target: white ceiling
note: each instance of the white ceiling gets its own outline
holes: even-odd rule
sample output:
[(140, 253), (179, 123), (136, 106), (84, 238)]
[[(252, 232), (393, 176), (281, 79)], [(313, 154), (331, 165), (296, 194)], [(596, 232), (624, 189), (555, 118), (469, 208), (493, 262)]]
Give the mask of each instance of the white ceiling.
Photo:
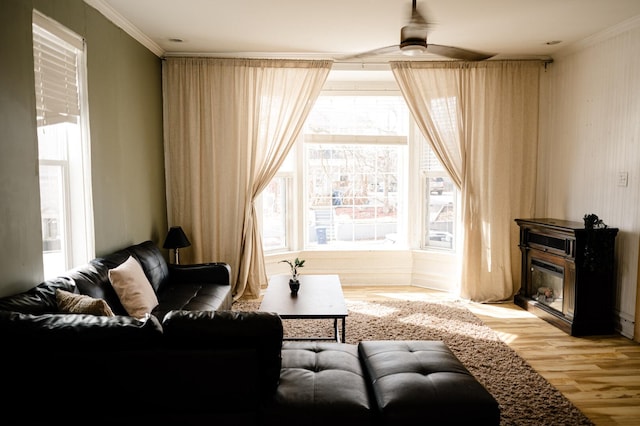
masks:
[[(412, 0), (97, 0), (85, 0), (139, 40), (159, 56), (188, 55), (262, 57), (337, 58), (399, 43), (400, 29), (408, 22)], [(640, 0), (418, 0), (418, 8), (429, 23), (428, 43), (447, 45), (497, 54), (494, 59), (531, 58), (548, 58), (565, 47), (627, 20), (640, 15)], [(555, 39), (563, 42), (555, 45), (545, 44)], [(444, 59), (433, 56), (424, 59)]]

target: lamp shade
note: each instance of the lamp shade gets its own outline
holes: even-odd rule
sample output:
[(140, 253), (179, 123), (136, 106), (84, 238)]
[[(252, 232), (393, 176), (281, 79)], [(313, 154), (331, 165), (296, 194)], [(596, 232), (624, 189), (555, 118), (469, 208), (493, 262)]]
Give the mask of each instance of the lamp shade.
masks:
[(163, 248), (168, 249), (174, 249), (186, 247), (190, 246), (191, 244), (186, 235), (180, 226), (172, 226), (169, 230), (163, 245)]

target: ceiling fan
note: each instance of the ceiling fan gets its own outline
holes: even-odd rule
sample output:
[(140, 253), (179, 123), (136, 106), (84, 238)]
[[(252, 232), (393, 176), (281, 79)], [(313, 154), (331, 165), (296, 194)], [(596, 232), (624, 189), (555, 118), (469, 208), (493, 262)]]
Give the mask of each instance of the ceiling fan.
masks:
[(354, 55), (348, 56), (342, 59), (354, 59), (377, 55), (396, 53), (401, 53), (410, 56), (417, 56), (425, 52), (453, 59), (472, 61), (481, 61), (493, 57), (495, 54), (474, 51), (456, 47), (427, 43), (428, 23), (417, 9), (416, 0), (413, 0), (410, 20), (408, 24), (401, 28), (401, 36), (399, 45), (394, 45), (376, 49)]

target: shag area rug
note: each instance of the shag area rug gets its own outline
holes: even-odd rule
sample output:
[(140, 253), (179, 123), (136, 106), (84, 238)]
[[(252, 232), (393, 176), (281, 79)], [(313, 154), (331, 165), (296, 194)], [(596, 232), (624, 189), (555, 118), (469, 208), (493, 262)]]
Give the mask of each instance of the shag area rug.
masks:
[[(466, 302), (458, 301), (427, 302), (419, 301), (347, 301), (348, 315), (346, 322), (346, 343), (356, 344), (363, 340), (442, 340), (474, 376), (497, 400), (501, 409), (501, 425), (594, 425), (587, 417), (511, 348), (499, 339), (497, 334), (464, 306)], [(285, 337), (333, 336), (333, 320), (289, 320), (283, 320)], [(259, 301), (241, 301), (234, 302), (233, 310), (240, 311), (259, 310)]]

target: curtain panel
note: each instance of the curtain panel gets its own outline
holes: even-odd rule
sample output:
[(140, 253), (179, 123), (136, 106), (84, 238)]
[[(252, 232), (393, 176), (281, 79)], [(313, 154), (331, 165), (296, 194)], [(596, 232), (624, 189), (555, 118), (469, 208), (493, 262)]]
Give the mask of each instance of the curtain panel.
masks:
[(514, 219), (518, 217), (531, 217), (534, 213), (536, 171), (537, 161), (540, 71), (545, 63), (541, 61), (499, 61), (467, 62), (449, 61), (445, 62), (391, 62), (391, 68), (414, 118), (425, 137), (461, 192), (462, 239), (461, 262), (459, 281), (461, 297), (480, 302), (494, 302), (512, 298), (519, 289), (520, 274), (519, 231)]
[(232, 291), (235, 299), (242, 297), (254, 298), (259, 296), (261, 286), (268, 282), (254, 201), (274, 176), (291, 148), (328, 75), (332, 62), (320, 60), (232, 59), (206, 58), (168, 58), (163, 61), (164, 127), (165, 161), (169, 223), (183, 226), (193, 245), (181, 255), (191, 263), (218, 261), (228, 263), (232, 270)]

